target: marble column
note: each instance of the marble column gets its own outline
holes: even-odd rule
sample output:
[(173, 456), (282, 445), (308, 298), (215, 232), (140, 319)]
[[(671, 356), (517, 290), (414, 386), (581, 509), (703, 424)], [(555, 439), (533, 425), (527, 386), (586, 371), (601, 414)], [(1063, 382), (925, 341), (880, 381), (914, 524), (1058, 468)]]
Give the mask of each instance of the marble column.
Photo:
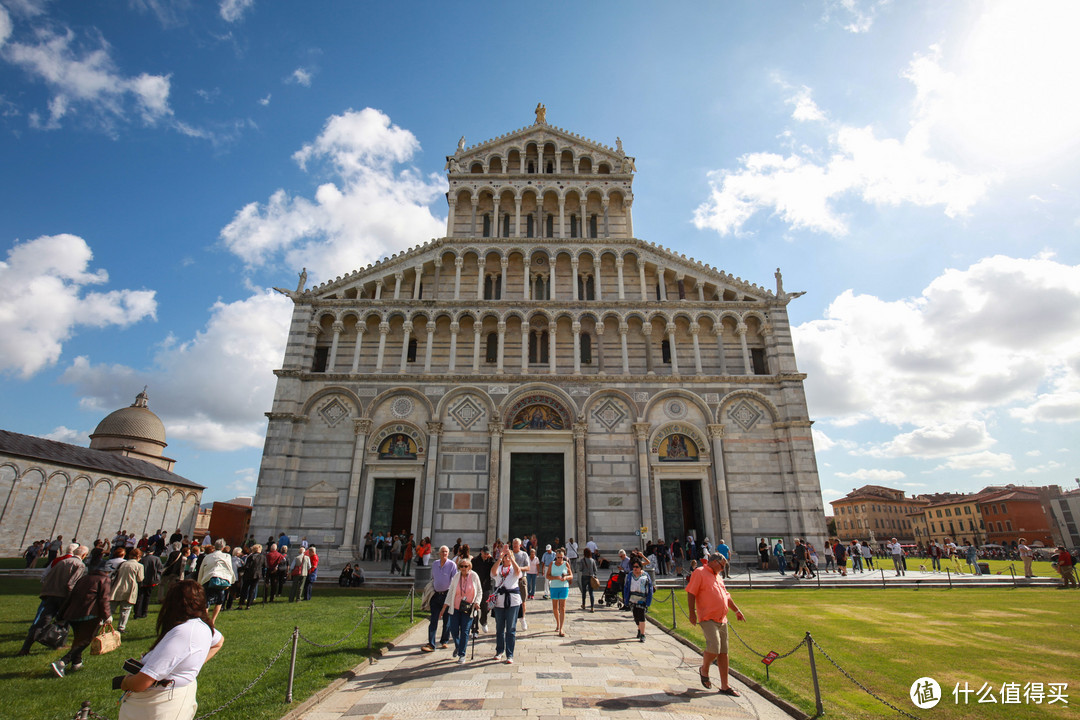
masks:
[(451, 330), (449, 355), (448, 372), (453, 373), (456, 367), (457, 341), (460, 328), (459, 322), (455, 321), (450, 324), (450, 332)]
[(471, 211), (470, 232), (470, 236), (476, 237), (476, 227), (477, 215), (479, 200), (478, 196), (471, 199)]
[(395, 285), (393, 299), (398, 301), (400, 298), (400, 293), (403, 277), (403, 272), (399, 272), (394, 273), (395, 281)]
[(486, 257), (478, 257), (477, 291), (476, 300), (484, 300), (484, 289), (485, 279), (486, 261)]
[(497, 325), (498, 335), (497, 358), (497, 373), (501, 375), (504, 371), (504, 362), (505, 340), (506, 325), (505, 321), (499, 321)]
[(631, 196), (624, 199), (624, 207), (626, 215), (627, 237), (632, 238), (634, 237), (632, 211), (633, 197)]
[(685, 285), (685, 274), (681, 273), (676, 273), (677, 287), (678, 296), (679, 300), (686, 300)]
[(521, 375), (528, 375), (529, 365), (528, 360), (529, 356), (528, 352), (530, 336), (530, 327), (524, 319), (521, 325)]
[(504, 296), (507, 291), (507, 274), (509, 262), (508, 258), (504, 257), (500, 259), (500, 271), (501, 269), (499, 295), (500, 299)]
[(387, 335), (389, 331), (389, 323), (385, 321), (380, 323), (379, 328), (380, 335), (375, 372), (380, 373), (382, 372), (386, 341)]
[(378, 279), (375, 284), (375, 291), (374, 300), (381, 300), (382, 289), (384, 285), (384, 279)]
[(702, 375), (702, 363), (699, 339), (700, 326), (696, 323), (693, 323), (690, 327), (692, 337), (695, 367), (695, 375)]
[(461, 273), (464, 262), (464, 258), (459, 256), (455, 260), (455, 275), (454, 298), (455, 301), (460, 300), (461, 277)]
[(503, 429), (500, 424), (492, 422), (488, 424), (489, 439), (488, 481), (487, 496), (486, 539), (497, 537), (498, 527), (497, 523), (498, 518), (500, 474), (501, 443), (503, 435)]
[(672, 375), (677, 376), (680, 374), (678, 364), (676, 343), (675, 342), (675, 332), (676, 328), (673, 322), (667, 325), (667, 333), (669, 345), (669, 350), (672, 369)]
[(736, 333), (739, 337), (742, 355), (743, 359), (744, 375), (752, 375), (753, 371), (746, 339), (747, 327), (744, 323), (740, 322), (736, 328)]
[(435, 502), (434, 498), (436, 483), (437, 466), (439, 458), (439, 447), (444, 425), (440, 422), (428, 422), (426, 427), (428, 435), (426, 452), (424, 492), (418, 517), (421, 530), (420, 537), (430, 537), (434, 526)]
[(556, 334), (557, 330), (557, 325), (555, 322), (551, 322), (548, 327), (549, 337), (549, 374), (553, 375), (556, 374), (557, 362)]
[(558, 232), (555, 236), (560, 239), (565, 238), (564, 224), (565, 226), (565, 198), (562, 196), (558, 196), (558, 209), (559, 213), (558, 220)]
[(624, 267), (624, 259), (620, 257), (616, 259), (617, 278), (618, 288), (618, 299), (622, 301), (626, 300), (625, 296), (624, 277), (623, 273)]
[(411, 321), (405, 321), (402, 326), (403, 336), (403, 341), (400, 359), (399, 374), (403, 374), (407, 371), (408, 352), (413, 324)]
[(431, 372), (433, 349), (433, 341), (435, 329), (435, 320), (429, 319), (426, 323), (426, 330), (427, 336), (426, 341), (424, 371), (425, 374), (430, 374)]
[(478, 320), (474, 324), (473, 328), (474, 334), (473, 359), (473, 363), (472, 374), (478, 374), (479, 372), (481, 339), (482, 333), (482, 322)]
[(649, 455), (647, 443), (651, 427), (651, 423), (634, 423), (632, 427), (635, 434), (638, 458), (640, 511), (640, 526), (648, 527), (650, 532), (655, 533), (656, 524), (654, 504), (652, 500), (652, 491), (650, 479), (650, 470)]
[(605, 327), (602, 319), (595, 324), (596, 344), (596, 354), (598, 370), (598, 375), (606, 375), (606, 359), (603, 347), (603, 339)]
[(423, 270), (423, 266), (420, 265), (415, 268), (414, 273), (413, 300), (417, 300), (421, 299)]
[(525, 257), (523, 261), (523, 299), (528, 302), (531, 298), (531, 291), (530, 287), (531, 281), (531, 257)]
[(648, 293), (646, 284), (645, 265), (641, 258), (637, 258), (637, 265), (639, 273), (639, 277), (641, 300), (643, 302), (648, 302)]
[(452, 238), (455, 234), (454, 229), (456, 210), (456, 198), (450, 197), (448, 200), (449, 211), (447, 225), (447, 236)]
[(579, 288), (580, 283), (579, 274), (579, 261), (577, 257), (571, 257), (572, 280), (573, 292), (572, 299), (576, 302), (581, 300)]
[(721, 375), (725, 375), (728, 373), (726, 363), (723, 338), (723, 325), (722, 322), (714, 326), (713, 330), (717, 343), (717, 349), (719, 357), (719, 371)]
[(434, 262), (435, 271), (432, 291), (431, 294), (431, 300), (439, 300), (439, 287), (441, 280), (441, 273), (442, 261), (440, 256)]
[(604, 196), (601, 203), (603, 216), (603, 233), (604, 237), (610, 237), (609, 216), (609, 205), (610, 201), (608, 197)]
[(580, 339), (581, 325), (579, 321), (574, 321), (572, 325), (573, 339), (574, 367), (573, 371), (575, 375), (581, 375), (581, 352)]
[(666, 268), (658, 265), (657, 268), (658, 283), (659, 289), (659, 298), (660, 302), (667, 302), (666, 283)]
[(364, 462), (367, 436), (370, 431), (372, 423), (371, 419), (354, 419), (354, 448), (351, 462), (350, 477), (346, 507), (346, 515), (341, 550), (348, 552), (359, 548), (358, 537), (362, 537), (367, 532), (367, 528), (363, 528), (361, 533), (357, 533), (357, 516), (363, 510), (359, 506), (361, 498), (360, 488), (363, 477)]
[(720, 537), (726, 539), (729, 545), (733, 545), (731, 518), (731, 511), (724, 459), (723, 446), (724, 426), (720, 424), (708, 424), (707, 429), (712, 443), (712, 468), (719, 512), (718, 518), (720, 526), (719, 531)]
[(652, 331), (651, 325), (643, 325), (642, 332), (645, 347), (646, 371), (647, 375), (655, 375), (653, 352), (652, 339), (651, 335)]
[(326, 372), (330, 373), (334, 372), (339, 342), (341, 333), (345, 327), (341, 321), (335, 321), (332, 325), (333, 336), (328, 360), (326, 367)]
[(514, 237), (522, 238), (521, 219), (521, 206), (522, 202), (520, 197), (515, 198), (515, 228)]
[(582, 418), (573, 423), (573, 432), (575, 456), (575, 480), (574, 484), (575, 494), (575, 538), (579, 538), (579, 543), (584, 544), (584, 540), (587, 536), (587, 478), (586, 447), (588, 422)]
[(557, 256), (549, 259), (549, 288), (548, 299), (553, 301), (556, 300), (556, 272)]
[(351, 373), (355, 374), (358, 373), (362, 344), (363, 336), (366, 331), (366, 327), (358, 320), (356, 327), (356, 331), (357, 335), (354, 350), (351, 369)]
[(629, 329), (628, 325), (624, 323), (621, 323), (618, 328), (620, 338), (622, 362), (622, 371), (624, 375), (628, 375), (630, 371), (629, 366), (627, 336)]

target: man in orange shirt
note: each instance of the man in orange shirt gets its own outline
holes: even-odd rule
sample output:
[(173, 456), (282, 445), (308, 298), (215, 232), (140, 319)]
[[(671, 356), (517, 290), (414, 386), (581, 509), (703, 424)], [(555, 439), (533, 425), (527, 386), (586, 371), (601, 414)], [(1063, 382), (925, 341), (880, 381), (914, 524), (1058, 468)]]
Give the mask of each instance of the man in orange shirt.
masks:
[(686, 588), (690, 621), (692, 625), (700, 624), (706, 640), (706, 649), (703, 655), (703, 663), (699, 672), (701, 683), (707, 689), (713, 688), (709, 678), (709, 669), (713, 662), (717, 663), (720, 673), (720, 694), (738, 697), (739, 693), (729, 686), (728, 675), (729, 660), (728, 653), (727, 613), (729, 608), (734, 611), (738, 620), (745, 621), (744, 616), (734, 603), (723, 582), (722, 577), (727, 561), (721, 553), (713, 552), (708, 558), (707, 563), (693, 572)]

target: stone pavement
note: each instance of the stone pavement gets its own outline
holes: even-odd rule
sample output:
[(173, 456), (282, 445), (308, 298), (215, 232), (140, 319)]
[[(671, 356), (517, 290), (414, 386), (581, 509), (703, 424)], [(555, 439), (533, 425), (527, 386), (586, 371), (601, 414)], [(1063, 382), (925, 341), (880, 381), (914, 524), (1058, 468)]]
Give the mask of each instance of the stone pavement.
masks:
[(356, 675), (316, 705), (297, 716), (310, 720), (383, 720), (437, 716), (461, 720), (513, 717), (643, 718), (651, 720), (706, 718), (760, 718), (764, 720), (791, 720), (789, 715), (732, 677), (730, 684), (742, 694), (738, 699), (718, 694), (717, 667), (712, 667), (714, 690), (704, 690), (698, 679), (701, 656), (652, 625), (648, 625), (646, 643), (638, 643), (632, 616), (612, 609), (583, 612), (571, 600), (567, 615), (567, 638), (556, 637), (549, 601), (535, 600), (528, 603), (529, 631), (518, 629), (514, 665), (494, 660), (494, 635), (482, 633), (463, 666), (452, 661), (449, 649), (421, 654), (420, 645), (426, 641), (426, 622), (404, 634), (399, 645), (373, 665), (360, 665)]

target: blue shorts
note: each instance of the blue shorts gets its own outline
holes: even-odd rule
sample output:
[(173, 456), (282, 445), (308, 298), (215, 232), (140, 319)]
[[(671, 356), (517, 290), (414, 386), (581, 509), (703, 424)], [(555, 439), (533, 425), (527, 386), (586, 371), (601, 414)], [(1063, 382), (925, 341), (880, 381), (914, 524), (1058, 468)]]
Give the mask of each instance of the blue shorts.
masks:
[(569, 596), (569, 587), (549, 587), (549, 595), (552, 600), (566, 600)]

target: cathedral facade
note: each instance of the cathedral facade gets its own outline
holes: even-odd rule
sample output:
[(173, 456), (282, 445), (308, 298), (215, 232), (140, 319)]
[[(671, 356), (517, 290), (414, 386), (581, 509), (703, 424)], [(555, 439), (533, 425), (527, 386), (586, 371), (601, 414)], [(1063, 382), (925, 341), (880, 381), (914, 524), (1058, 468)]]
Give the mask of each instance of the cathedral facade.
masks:
[(632, 220), (634, 157), (549, 124), (540, 105), (535, 124), (468, 148), (463, 140), (448, 161), (447, 234), (317, 287), (283, 291), (295, 301), (289, 338), (271, 412), (255, 501), (253, 530), (259, 538), (284, 531), (351, 559), (368, 531), (412, 532), (451, 545), (458, 537), (474, 546), (535, 532), (542, 544), (593, 537), (604, 552), (639, 545), (644, 538), (724, 538), (737, 553), (754, 553), (761, 537), (824, 539), (824, 515), (801, 373), (797, 371), (786, 308), (791, 299), (777, 274), (774, 292), (634, 236)]

